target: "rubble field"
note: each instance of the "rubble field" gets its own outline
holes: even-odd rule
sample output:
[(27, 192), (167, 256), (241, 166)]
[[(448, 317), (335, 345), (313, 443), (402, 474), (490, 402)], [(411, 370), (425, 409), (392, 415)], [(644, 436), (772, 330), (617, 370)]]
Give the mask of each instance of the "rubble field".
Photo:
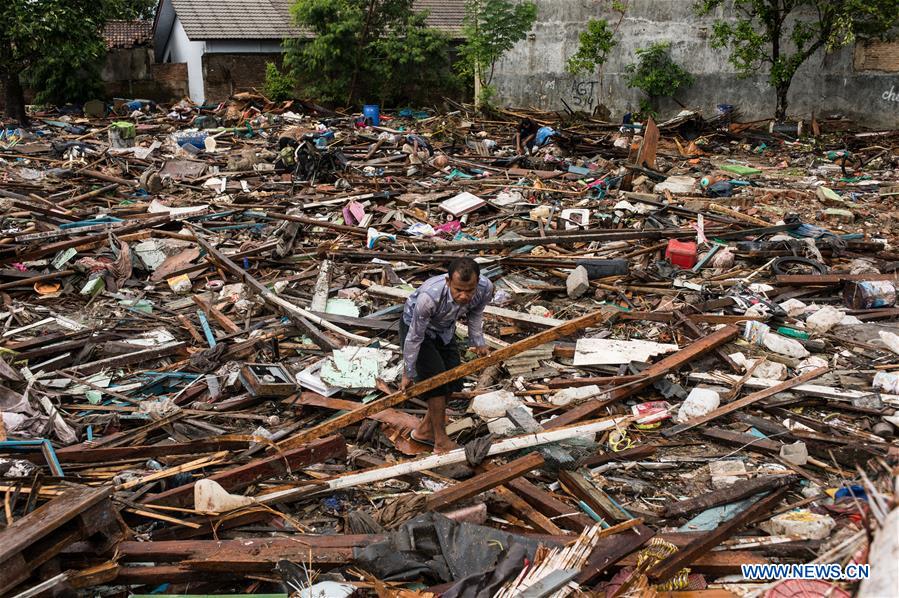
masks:
[[(275, 104), (248, 92), (216, 107), (131, 101), (35, 114), (30, 129), (6, 127), (0, 136), (0, 493), (0, 593), (13, 596), (244, 595), (427, 597), (664, 596), (687, 598), (899, 595), (898, 567), (899, 286), (899, 131), (865, 131), (837, 118), (790, 126), (738, 122), (737, 113), (706, 118), (688, 110), (666, 122), (608, 123), (580, 114), (498, 109), (488, 117), (461, 103), (441, 112), (386, 110), (376, 120), (299, 101)], [(402, 365), (398, 326), (406, 296), (460, 255), (474, 258), (496, 288), (483, 327), (491, 352), (399, 392)], [(458, 379), (465, 389), (450, 396), (448, 431), (461, 448), (440, 454), (409, 436), (427, 409), (422, 393)], [(746, 573), (745, 565), (831, 565), (818, 579)], [(518, 131), (543, 126), (537, 142), (519, 147)], [(461, 348), (467, 346), (465, 321), (456, 326)]]

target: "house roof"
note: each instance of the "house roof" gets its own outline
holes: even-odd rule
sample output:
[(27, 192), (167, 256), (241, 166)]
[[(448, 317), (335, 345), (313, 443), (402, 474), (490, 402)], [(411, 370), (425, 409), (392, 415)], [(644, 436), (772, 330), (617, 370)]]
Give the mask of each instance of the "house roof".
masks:
[(149, 45), (152, 40), (153, 34), (153, 21), (147, 20), (111, 20), (106, 23), (103, 34), (108, 48), (131, 48), (137, 46)]
[[(172, 0), (172, 4), (188, 37), (193, 40), (238, 39), (279, 39), (303, 37), (307, 34), (293, 23), (290, 12), (292, 0)], [(460, 32), (465, 0), (415, 0), (416, 10), (429, 10), (428, 25), (452, 34)]]

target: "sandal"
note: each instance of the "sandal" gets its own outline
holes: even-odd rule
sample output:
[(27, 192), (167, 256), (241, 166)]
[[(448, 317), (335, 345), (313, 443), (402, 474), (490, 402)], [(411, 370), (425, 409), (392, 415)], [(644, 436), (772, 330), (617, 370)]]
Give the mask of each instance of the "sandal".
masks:
[(420, 439), (416, 437), (414, 430), (410, 432), (410, 437), (413, 441), (426, 446), (434, 447), (435, 445), (434, 441), (425, 439)]

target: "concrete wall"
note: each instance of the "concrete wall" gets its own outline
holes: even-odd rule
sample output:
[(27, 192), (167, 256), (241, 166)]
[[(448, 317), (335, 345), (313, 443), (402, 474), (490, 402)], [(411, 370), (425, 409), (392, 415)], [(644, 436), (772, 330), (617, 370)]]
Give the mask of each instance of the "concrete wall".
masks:
[[(693, 88), (679, 93), (677, 98), (688, 107), (713, 116), (717, 104), (733, 104), (739, 108), (743, 120), (770, 118), (774, 113), (775, 97), (764, 75), (741, 80), (727, 60), (727, 51), (712, 48), (709, 43), (713, 22), (730, 14), (725, 8), (703, 19), (694, 16), (692, 0), (630, 0), (617, 35), (618, 44), (605, 65), (601, 83), (599, 75), (572, 77), (565, 72), (565, 61), (577, 51), (579, 35), (590, 18), (606, 18), (613, 26), (620, 16), (610, 11), (610, 0), (537, 0), (538, 20), (528, 38), (515, 46), (498, 65), (494, 80), (501, 104), (562, 111), (565, 101), (572, 109), (590, 112), (601, 102), (610, 109), (616, 121), (625, 111), (637, 109), (642, 93), (626, 86), (624, 69), (627, 64), (635, 61), (635, 50), (658, 41), (671, 41), (671, 56), (695, 76)], [(891, 101), (890, 90), (899, 98), (899, 42), (844, 48), (830, 55), (816, 54), (802, 66), (794, 79), (789, 98), (791, 116), (808, 118), (813, 110), (817, 115), (843, 114), (861, 123), (881, 127), (899, 127), (899, 101)], [(663, 116), (674, 114), (681, 109), (676, 103), (663, 101), (661, 105)]]

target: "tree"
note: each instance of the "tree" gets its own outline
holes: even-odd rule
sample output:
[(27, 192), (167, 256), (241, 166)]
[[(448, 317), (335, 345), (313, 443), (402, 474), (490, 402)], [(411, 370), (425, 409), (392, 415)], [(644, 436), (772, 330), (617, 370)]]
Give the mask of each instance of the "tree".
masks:
[(449, 68), (448, 36), (426, 25), (426, 13), (414, 12), (412, 0), (297, 0), (292, 7), (292, 15), (296, 23), (314, 34), (314, 39), (287, 40), (285, 64), (311, 95), (322, 101), (355, 104), (361, 100), (398, 101), (425, 101), (452, 86), (452, 74)]
[(624, 70), (628, 74), (626, 79), (629, 87), (640, 89), (649, 97), (648, 101), (644, 100), (640, 103), (641, 111), (645, 113), (652, 112), (657, 108), (657, 99), (664, 97), (673, 97), (680, 89), (691, 86), (693, 82), (692, 75), (672, 60), (669, 52), (671, 44), (659, 42), (636, 50), (638, 61), (627, 65)]
[(1, 0), (0, 5), (0, 82), (6, 90), (6, 115), (24, 124), (28, 122), (24, 98), (23, 81), (28, 80), (37, 84), (36, 90), (39, 94), (47, 89), (43, 87), (70, 83), (79, 76), (96, 76), (100, 69), (88, 70), (105, 53), (102, 32), (107, 19), (130, 18), (147, 13), (148, 7), (155, 4), (152, 0), (95, 0), (91, 2), (64, 0)]
[(462, 32), (465, 39), (460, 51), (459, 69), (463, 75), (474, 76), (480, 90), (476, 99), (478, 103), (488, 103), (495, 91), (491, 86), (496, 64), (502, 56), (517, 43), (524, 39), (536, 20), (538, 7), (533, 2), (527, 1), (516, 4), (509, 0), (467, 0)]
[(266, 65), (266, 72), (263, 91), (267, 99), (273, 102), (281, 102), (292, 98), (294, 94), (294, 80), (290, 75), (282, 73), (274, 63), (268, 62)]
[[(767, 65), (769, 82), (776, 94), (775, 118), (780, 121), (786, 118), (789, 90), (794, 76), (800, 66), (820, 49), (830, 50), (853, 43), (858, 38), (882, 36), (899, 23), (899, 0), (728, 0), (732, 5), (737, 18), (715, 21), (711, 45), (717, 48), (729, 47), (731, 52), (729, 60), (743, 78), (761, 71)], [(706, 15), (723, 4), (726, 0), (701, 0), (694, 5), (699, 15)]]
[(605, 63), (608, 55), (618, 43), (614, 38), (614, 31), (609, 27), (607, 19), (590, 19), (587, 24), (587, 29), (579, 35), (579, 46), (577, 52), (569, 58), (566, 64), (566, 69), (571, 75), (590, 74)]

